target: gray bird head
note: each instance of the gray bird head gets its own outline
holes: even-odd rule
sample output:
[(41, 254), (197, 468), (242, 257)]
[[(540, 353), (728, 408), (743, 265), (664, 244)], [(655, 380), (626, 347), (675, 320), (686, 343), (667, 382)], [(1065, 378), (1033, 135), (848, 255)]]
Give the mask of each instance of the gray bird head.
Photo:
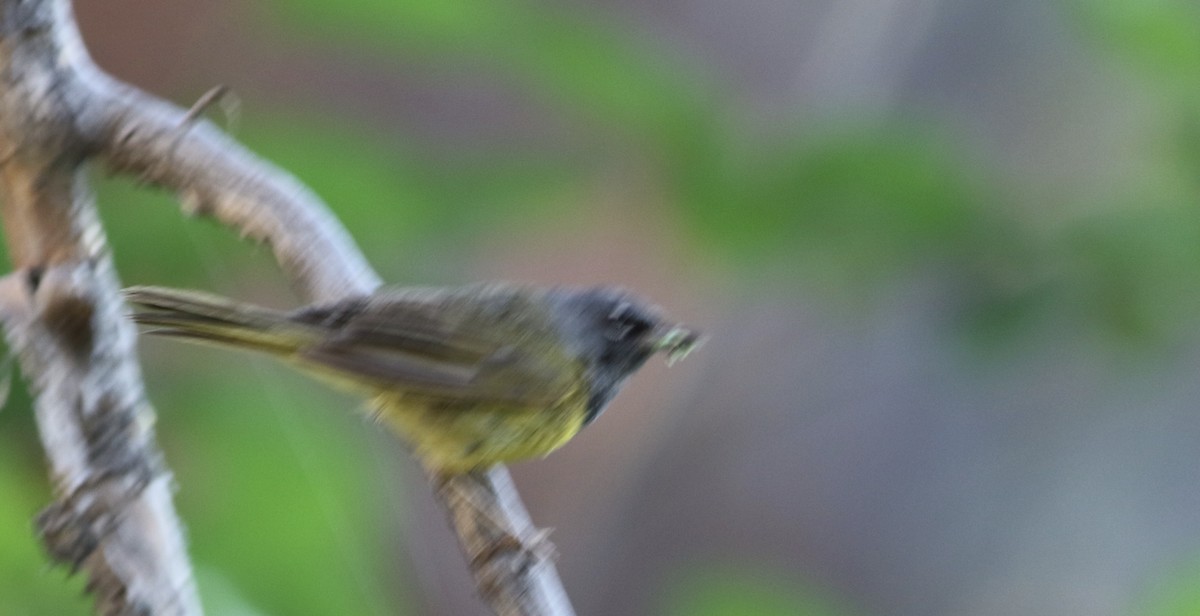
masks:
[(550, 292), (557, 319), (567, 338), (572, 341), (574, 353), (585, 361), (591, 390), (585, 424), (595, 419), (617, 392), (627, 377), (643, 365), (649, 357), (660, 351), (666, 352), (668, 364), (684, 357), (701, 342), (700, 333), (681, 325), (667, 322), (659, 309), (638, 299), (624, 289), (613, 287), (597, 287), (585, 289), (556, 289)]

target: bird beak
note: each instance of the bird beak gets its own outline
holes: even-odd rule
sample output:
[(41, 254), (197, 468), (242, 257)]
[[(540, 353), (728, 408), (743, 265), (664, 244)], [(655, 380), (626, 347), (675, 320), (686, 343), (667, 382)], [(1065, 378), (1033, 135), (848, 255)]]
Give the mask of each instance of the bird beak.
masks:
[(655, 353), (662, 351), (667, 354), (667, 364), (671, 365), (687, 356), (691, 351), (702, 345), (705, 339), (698, 331), (681, 325), (660, 326), (649, 336), (650, 348)]

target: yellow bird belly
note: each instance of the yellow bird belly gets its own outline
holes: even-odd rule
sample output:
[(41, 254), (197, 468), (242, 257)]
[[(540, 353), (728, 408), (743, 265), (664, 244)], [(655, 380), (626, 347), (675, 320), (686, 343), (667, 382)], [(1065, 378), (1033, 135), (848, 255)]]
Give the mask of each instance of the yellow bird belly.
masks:
[(412, 446), (415, 455), (431, 470), (448, 473), (463, 472), (518, 460), (543, 457), (560, 447), (577, 434), (582, 427), (586, 411), (586, 395), (579, 391), (574, 391), (552, 406), (541, 408), (523, 408), (508, 406), (495, 402), (456, 402), (449, 405), (393, 393), (381, 394), (372, 401), (379, 417)]

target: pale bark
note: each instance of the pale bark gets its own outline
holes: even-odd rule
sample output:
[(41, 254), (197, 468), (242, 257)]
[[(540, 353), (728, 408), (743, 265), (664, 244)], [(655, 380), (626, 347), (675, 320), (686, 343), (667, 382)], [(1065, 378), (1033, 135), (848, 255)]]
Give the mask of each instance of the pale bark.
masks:
[[(179, 524), (170, 502), (171, 480), (153, 440), (153, 411), (146, 402), (133, 346), (134, 332), (122, 313), (117, 280), (81, 166), (95, 158), (114, 171), (175, 192), (189, 215), (209, 216), (248, 237), (269, 245), (293, 287), (307, 300), (328, 300), (372, 292), (381, 282), (330, 210), (295, 178), (258, 158), (207, 122), (102, 74), (90, 61), (79, 38), (67, 0), (0, 0), (0, 197), (6, 234), (17, 271), (0, 282), (0, 315), (35, 394), (38, 423), (54, 480), (56, 501), (39, 519), (39, 528), (53, 559), (87, 571), (98, 612), (106, 614), (200, 614)], [(552, 550), (529, 519), (504, 468), (435, 480), (436, 492), (458, 534), (483, 598), (500, 614), (557, 615), (573, 613), (549, 556)]]

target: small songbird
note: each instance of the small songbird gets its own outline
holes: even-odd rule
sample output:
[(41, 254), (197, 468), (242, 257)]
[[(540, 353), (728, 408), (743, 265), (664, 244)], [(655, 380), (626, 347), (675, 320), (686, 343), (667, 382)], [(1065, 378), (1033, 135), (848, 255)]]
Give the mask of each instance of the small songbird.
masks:
[(386, 289), (364, 296), (287, 311), (272, 310), (198, 292), (154, 287), (127, 288), (126, 299), (144, 309), (133, 314), (134, 321), (151, 327), (148, 333), (265, 352), (344, 388), (365, 394), (375, 415), (409, 443), (418, 459), (430, 470), (441, 473), (466, 472), (516, 460), (544, 456), (561, 446), (599, 415), (623, 384), (651, 355), (663, 350), (671, 363), (700, 344), (696, 330), (665, 322), (659, 311), (618, 288), (539, 287), (492, 282), (451, 289), (415, 288)]

